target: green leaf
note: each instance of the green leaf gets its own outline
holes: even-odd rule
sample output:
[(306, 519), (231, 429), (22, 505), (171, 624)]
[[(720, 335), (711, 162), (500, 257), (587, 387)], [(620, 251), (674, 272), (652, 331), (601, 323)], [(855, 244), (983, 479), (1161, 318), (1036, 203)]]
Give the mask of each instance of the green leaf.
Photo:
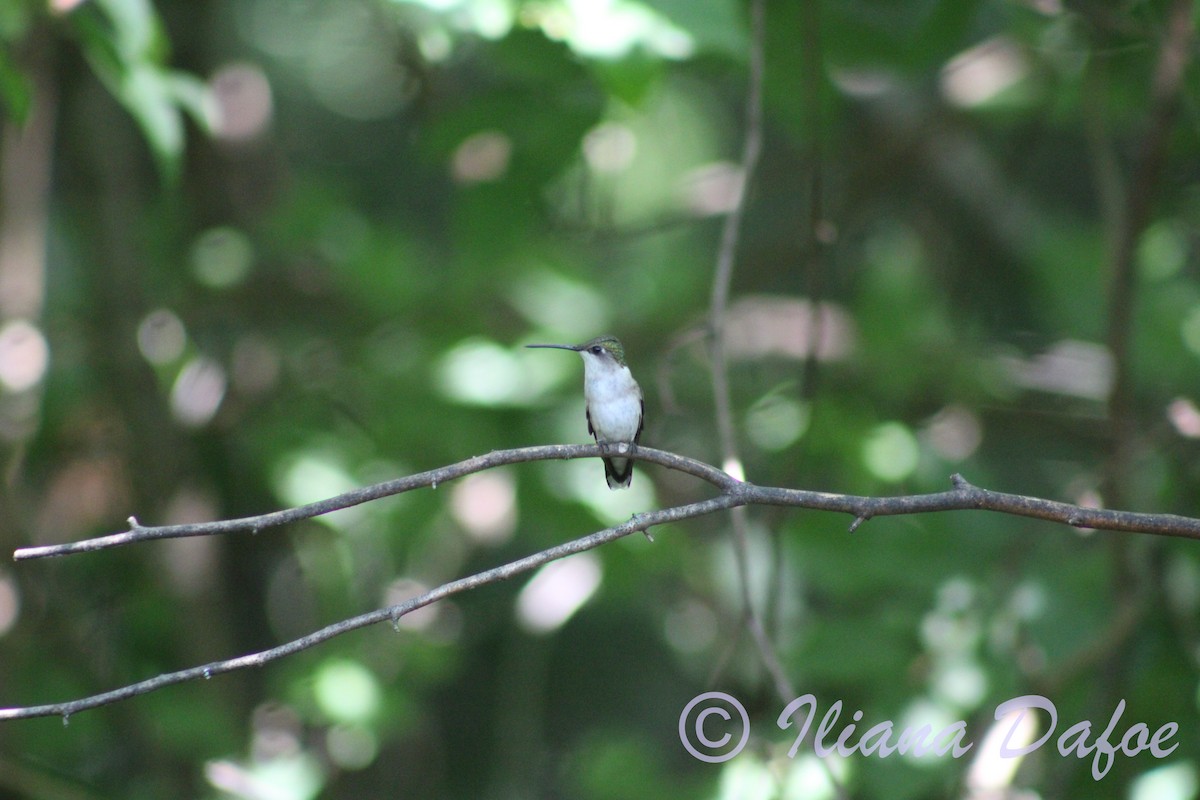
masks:
[(119, 99), (139, 124), (149, 144), (164, 178), (172, 182), (178, 174), (184, 144), (184, 129), (181, 112), (176, 103), (169, 74), (143, 63), (134, 67), (123, 79), (118, 94)]
[(134, 118), (143, 132), (164, 180), (172, 183), (179, 173), (185, 140), (183, 111), (190, 113), (204, 130), (211, 131), (211, 105), (203, 82), (193, 76), (166, 68), (167, 43), (154, 8), (147, 0), (95, 0), (100, 13), (75, 13), (72, 18), (84, 52), (95, 73)]
[(207, 133), (211, 134), (214, 129), (216, 112), (213, 97), (207, 83), (193, 75), (182, 71), (174, 70), (163, 74), (162, 78), (170, 95), (178, 108), (190, 116), (197, 125)]
[(126, 63), (142, 60), (162, 61), (166, 54), (166, 43), (154, 8), (148, 0), (96, 0), (96, 5), (102, 9), (112, 25), (112, 39), (116, 50)]

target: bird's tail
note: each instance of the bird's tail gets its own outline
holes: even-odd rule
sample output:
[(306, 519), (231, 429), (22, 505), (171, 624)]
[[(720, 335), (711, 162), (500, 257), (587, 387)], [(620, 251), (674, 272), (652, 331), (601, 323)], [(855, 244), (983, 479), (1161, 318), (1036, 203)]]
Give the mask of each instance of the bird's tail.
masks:
[(633, 464), (632, 459), (621, 458), (603, 458), (606, 479), (608, 487), (613, 490), (627, 488), (631, 485)]

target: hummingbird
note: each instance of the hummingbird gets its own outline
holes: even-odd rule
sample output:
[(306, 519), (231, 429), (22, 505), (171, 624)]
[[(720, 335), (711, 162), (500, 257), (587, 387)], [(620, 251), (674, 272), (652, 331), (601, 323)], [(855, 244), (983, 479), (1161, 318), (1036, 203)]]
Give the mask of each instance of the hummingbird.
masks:
[[(586, 415), (588, 430), (598, 444), (609, 443), (627, 443), (636, 447), (643, 429), (644, 403), (642, 391), (625, 362), (624, 349), (619, 340), (612, 336), (601, 336), (579, 345), (555, 344), (531, 344), (526, 346), (532, 348), (554, 348), (578, 352), (584, 360), (584, 390)], [(608, 487), (615, 490), (630, 487), (633, 465), (631, 459), (618, 457), (602, 457)]]

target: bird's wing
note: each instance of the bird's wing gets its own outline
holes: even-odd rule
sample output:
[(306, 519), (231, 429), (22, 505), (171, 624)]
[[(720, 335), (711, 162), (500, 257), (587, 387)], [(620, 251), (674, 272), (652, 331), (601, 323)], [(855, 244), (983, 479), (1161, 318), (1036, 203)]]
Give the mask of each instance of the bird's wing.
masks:
[(645, 410), (645, 405), (644, 398), (640, 399), (641, 412), (639, 418), (638, 428), (633, 440), (634, 445), (637, 445), (640, 441), (640, 437), (644, 428)]
[(592, 435), (595, 439), (595, 434), (590, 416), (590, 409), (585, 407), (585, 415), (587, 420), (588, 430), (589, 435)]

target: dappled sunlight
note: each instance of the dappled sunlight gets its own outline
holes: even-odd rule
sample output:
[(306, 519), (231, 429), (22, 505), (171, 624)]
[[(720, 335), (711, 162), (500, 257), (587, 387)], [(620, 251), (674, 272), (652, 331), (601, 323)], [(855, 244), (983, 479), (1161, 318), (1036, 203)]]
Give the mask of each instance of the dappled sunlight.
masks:
[(1167, 418), (1178, 434), (1187, 438), (1200, 438), (1200, 410), (1190, 398), (1180, 397), (1171, 401), (1167, 408), (1166, 413)]
[[(342, 455), (323, 448), (319, 448), (293, 454), (281, 460), (276, 466), (273, 483), (276, 494), (286, 506), (298, 506), (326, 499), (358, 488), (359, 483), (345, 465)], [(362, 506), (352, 506), (315, 518), (318, 522), (340, 530), (349, 530), (362, 521), (368, 511)]]
[(864, 466), (878, 479), (894, 483), (905, 480), (916, 470), (920, 457), (920, 447), (917, 439), (909, 428), (900, 422), (892, 421), (883, 423), (877, 426), (867, 435), (862, 445), (862, 457)]
[(966, 775), (966, 800), (991, 800), (1010, 796), (1009, 791), (1018, 770), (1024, 760), (1023, 756), (1004, 755), (1001, 750), (1002, 746), (1013, 752), (1026, 747), (1041, 735), (1035, 714), (1022, 710), (1013, 710), (991, 724), (982, 738)]
[(50, 349), (47, 341), (39, 328), (30, 322), (18, 319), (5, 323), (0, 329), (0, 388), (17, 394), (33, 388), (41, 382), (49, 365)]
[[(172, 592), (182, 597), (193, 597), (213, 588), (219, 581), (219, 543), (215, 536), (170, 538), (163, 543), (159, 556), (161, 567), (160, 576)], [(170, 500), (163, 519), (164, 524), (192, 524), (212, 521), (220, 517), (216, 496), (209, 492), (185, 487), (176, 491)]]
[(767, 764), (754, 754), (744, 753), (722, 766), (715, 800), (770, 800), (776, 796), (778, 781), (777, 777)]
[[(560, 344), (586, 340), (607, 327), (611, 317), (610, 300), (593, 286), (567, 277), (549, 269), (535, 269), (517, 277), (508, 293), (511, 304), (533, 325), (546, 330), (550, 338), (537, 340), (547, 342), (558, 341), (557, 337), (562, 337)], [(548, 363), (553, 360), (539, 357), (538, 361)]]
[(346, 658), (333, 658), (323, 662), (316, 669), (313, 682), (314, 698), (322, 713), (335, 722), (352, 723), (362, 723), (370, 720), (381, 713), (382, 693), (379, 683), (372, 671), (359, 661)]
[[(0, 719), (37, 717), (16, 782), (58, 793), (305, 800), (357, 797), (689, 797), (770, 800), (950, 796), (958, 800), (1038, 800), (1068, 787), (1136, 800), (1184, 800), (1200, 781), (1193, 745), (1200, 718), (1200, 448), (1200, 180), (1195, 169), (1196, 11), (1190, 2), (794, 3), (765, 0), (243, 0), (221, 2), (32, 0), (0, 12), (0, 245), (12, 258), (0, 264), (0, 537), (16, 560), (0, 567)], [(1129, 725), (1178, 726), (1177, 754), (1122, 754), (1103, 784), (1050, 740), (1034, 757), (995, 758), (995, 735), (1034, 740), (1051, 727), (1045, 715), (991, 722), (1001, 700), (1044, 690), (1070, 722), (1105, 720), (1121, 696)], [(691, 700), (709, 695), (747, 716), (745, 749), (711, 764), (683, 738)], [(597, 429), (630, 445), (641, 391), (645, 430), (633, 453), (591, 446), (581, 354), (526, 345), (574, 346), (608, 334), (629, 348), (583, 352)], [(630, 488), (608, 486), (602, 452), (629, 460)], [(720, 740), (733, 717), (701, 709), (696, 730)], [(974, 747), (951, 755), (928, 738), (959, 730)], [(434, 474), (438, 482), (318, 514)], [(791, 711), (815, 698), (806, 735)]]
[(472, 405), (495, 406), (525, 405), (533, 400), (549, 385), (546, 371), (531, 362), (527, 356), (488, 340), (473, 338), (458, 343), (443, 355), (438, 366), (438, 387), (442, 394), (452, 400)]
[(511, 471), (503, 468), (466, 476), (454, 483), (451, 492), (450, 511), (454, 519), (472, 540), (479, 544), (495, 546), (508, 541), (515, 531), (517, 523), (516, 482)]
[(271, 87), (267, 76), (259, 66), (249, 63), (231, 63), (219, 68), (210, 78), (210, 88), (216, 109), (213, 127), (214, 135), (220, 140), (235, 144), (252, 141), (263, 136), (269, 128), (274, 113)]
[(851, 768), (847, 759), (834, 755), (821, 759), (810, 753), (802, 753), (790, 758), (784, 767), (786, 771), (782, 782), (783, 790), (780, 800), (831, 800), (838, 797), (838, 787), (832, 782), (836, 780), (843, 785)]
[(717, 615), (709, 605), (696, 599), (687, 599), (677, 603), (665, 613), (662, 620), (664, 637), (668, 644), (683, 656), (691, 656), (707, 650), (717, 643), (719, 628)]
[(545, 564), (529, 580), (519, 593), (516, 603), (517, 622), (527, 631), (536, 634), (547, 634), (563, 625), (591, 598), (602, 582), (603, 570), (600, 559), (592, 553), (584, 552)]
[(721, 142), (725, 127), (706, 113), (704, 94), (688, 83), (661, 83), (647, 88), (653, 94), (637, 106), (616, 105), (606, 111), (605, 117), (582, 137), (579, 163), (557, 179), (555, 211), (568, 220), (589, 225), (631, 227), (662, 224), (664, 217), (713, 216), (723, 206), (727, 211), (735, 195), (740, 196), (742, 177), (724, 160)]
[(512, 152), (512, 143), (510, 138), (502, 132), (490, 130), (476, 133), (461, 142), (454, 152), (451, 161), (451, 171), (454, 179), (459, 183), (466, 184), (494, 181), (503, 177), (508, 168)]
[(761, 450), (772, 452), (783, 451), (800, 439), (808, 429), (811, 416), (811, 408), (809, 404), (796, 400), (781, 393), (765, 395), (747, 411), (745, 417), (745, 429), (748, 439)]
[(587, 133), (583, 141), (583, 153), (588, 166), (597, 173), (619, 173), (629, 168), (637, 152), (637, 134), (627, 125), (612, 121), (602, 123)]
[(1132, 784), (1128, 800), (1193, 800), (1200, 791), (1200, 772), (1194, 759), (1186, 759), (1163, 765), (1147, 771), (1137, 777)]
[(734, 456), (725, 459), (721, 465), (721, 469), (736, 480), (743, 481), (746, 479), (744, 464), (742, 460), (738, 457)]
[(332, 762), (342, 769), (356, 770), (365, 768), (374, 762), (379, 753), (379, 738), (371, 727), (362, 724), (342, 723), (331, 726), (325, 733), (325, 751)]
[[(552, 489), (564, 499), (580, 503), (585, 506), (604, 524), (616, 524), (624, 521), (639, 511), (655, 507), (657, 503), (653, 484), (639, 467), (635, 467), (630, 488), (614, 491), (606, 487), (603, 466), (599, 459), (575, 459), (561, 463), (556, 462), (550, 465), (553, 469), (550, 475)], [(586, 426), (582, 412), (577, 418), (580, 431), (586, 437)]]
[(725, 324), (728, 352), (733, 357), (747, 359), (778, 357), (803, 361), (814, 351), (820, 361), (836, 361), (846, 359), (855, 349), (857, 337), (855, 325), (849, 314), (838, 304), (827, 302), (820, 303), (814, 320), (812, 305), (807, 299), (754, 295), (741, 297), (730, 305)]
[(1200, 356), (1200, 304), (1194, 304), (1184, 314), (1180, 323), (1180, 332), (1182, 340), (1187, 349), (1195, 356)]
[(108, 440), (102, 422), (97, 421), (97, 428), (88, 432), (88, 443), (95, 454), (69, 460), (59, 466), (42, 491), (40, 504), (34, 524), (34, 541), (65, 541), (76, 538), (94, 527), (111, 525), (128, 513), (132, 492), (130, 484), (130, 465), (112, 450), (114, 442)]
[(184, 426), (196, 428), (208, 424), (217, 413), (227, 389), (227, 376), (223, 367), (215, 360), (202, 356), (195, 356), (186, 362), (176, 378), (171, 390), (170, 405), (173, 416)]
[(1028, 358), (1013, 356), (1000, 356), (999, 361), (1012, 382), (1023, 388), (1099, 401), (1107, 399), (1112, 387), (1114, 365), (1111, 354), (1105, 346), (1096, 343), (1077, 340), (1062, 340), (1043, 352)]
[(685, 207), (695, 216), (705, 217), (731, 213), (741, 201), (745, 183), (745, 176), (740, 166), (731, 162), (719, 161), (699, 166), (685, 173), (680, 179), (680, 193)]
[(1024, 54), (1016, 43), (1007, 37), (996, 37), (974, 46), (957, 55), (948, 62), (941, 72), (941, 88), (943, 94), (950, 103), (963, 107), (971, 107), (984, 104), (994, 99), (1001, 93), (1017, 84), (1029, 74), (1029, 67)]
[(199, 283), (213, 289), (228, 289), (241, 283), (249, 275), (254, 262), (254, 249), (249, 237), (239, 229), (229, 226), (218, 226), (202, 232), (194, 242), (190, 253), (193, 273)]
[(20, 616), (21, 598), (17, 584), (12, 575), (6, 570), (0, 570), (0, 637), (5, 636), (17, 622)]
[(1136, 256), (1139, 269), (1142, 276), (1151, 281), (1163, 281), (1176, 277), (1186, 265), (1189, 255), (1188, 233), (1175, 218), (1152, 223), (1141, 236), (1138, 242)]
[[(935, 736), (934, 740), (941, 746), (953, 740), (951, 735), (945, 732), (952, 728), (959, 720), (956, 709), (947, 704), (924, 697), (918, 697), (910, 702), (902, 711), (895, 723), (895, 730), (902, 731), (906, 730), (917, 731), (924, 728)], [(932, 770), (952, 758), (951, 752), (935, 749), (923, 752), (914, 747), (900, 750), (901, 757), (909, 764), (918, 768)]]
[(247, 766), (225, 759), (214, 760), (206, 763), (204, 773), (209, 783), (215, 788), (239, 800), (311, 800), (319, 795), (324, 781), (323, 772), (314, 757), (306, 753), (300, 753), (293, 756), (281, 757)]
[(458, 344), (443, 356), (439, 370), (439, 387), (444, 395), (456, 401), (486, 406), (492, 406), (508, 404), (518, 399), (522, 393), (522, 374), (518, 359), (512, 351), (495, 343), (480, 339), (470, 339)]
[(623, 56), (636, 48), (661, 58), (684, 59), (693, 53), (695, 45), (688, 33), (672, 24), (649, 5), (633, 0), (548, 0), (536, 3), (515, 3), (508, 0), (392, 0), (399, 5), (422, 6), (440, 15), (452, 29), (464, 33), (473, 33), (488, 39), (504, 37), (514, 25), (539, 30), (549, 38), (562, 41), (580, 56), (613, 60)]
[(188, 341), (186, 329), (181, 319), (172, 310), (162, 308), (152, 311), (143, 318), (137, 329), (137, 343), (142, 356), (153, 366), (164, 366), (175, 362), (182, 357)]
[[(718, 546), (712, 548), (707, 554), (708, 564), (706, 570), (715, 584), (717, 604), (721, 609), (742, 609), (744, 605), (743, 597), (747, 595), (756, 608), (761, 608), (768, 595), (768, 588), (774, 578), (780, 576), (769, 531), (751, 517), (746, 523), (745, 551), (740, 555), (732, 532), (727, 524), (720, 529), (722, 533)], [(742, 586), (739, 563), (744, 557), (747, 586)], [(786, 582), (792, 580), (788, 575), (791, 571), (790, 567), (781, 575)]]
[(525, 24), (539, 27), (549, 38), (562, 40), (580, 55), (601, 58), (619, 58), (637, 46), (657, 56), (675, 59), (687, 58), (694, 51), (694, 43), (686, 32), (674, 26), (648, 6), (634, 0), (550, 0), (544, 3), (523, 5), (520, 20)]
[(978, 415), (966, 407), (958, 405), (950, 405), (941, 409), (923, 426), (918, 435), (921, 443), (928, 446), (941, 457), (950, 462), (960, 462), (972, 456), (983, 442), (983, 432), (982, 423)]
[[(396, 629), (420, 632), (427, 631), (438, 619), (447, 601), (442, 600), (410, 611), (395, 619)], [(400, 604), (429, 591), (432, 587), (416, 579), (400, 577), (395, 579), (388, 584), (382, 599), (382, 606), (389, 607)]]

